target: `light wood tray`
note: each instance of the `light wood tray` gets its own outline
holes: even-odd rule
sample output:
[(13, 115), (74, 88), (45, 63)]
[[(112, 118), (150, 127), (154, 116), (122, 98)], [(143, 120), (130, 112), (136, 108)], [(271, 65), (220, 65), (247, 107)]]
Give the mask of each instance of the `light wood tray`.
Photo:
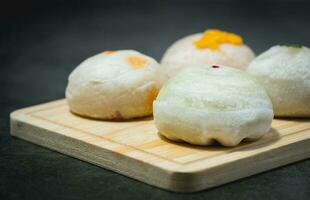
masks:
[(310, 120), (303, 119), (281, 120), (274, 120), (272, 124), (272, 130), (259, 141), (243, 143), (237, 147), (231, 148), (216, 146), (204, 147), (172, 142), (159, 137), (155, 126), (151, 117), (137, 120), (122, 122), (111, 122), (88, 119), (71, 114), (65, 100), (56, 101), (19, 110), (11, 113), (11, 131), (12, 135), (37, 144), (97, 165), (164, 189), (180, 192), (193, 192), (216, 186), (287, 164), (310, 157)]

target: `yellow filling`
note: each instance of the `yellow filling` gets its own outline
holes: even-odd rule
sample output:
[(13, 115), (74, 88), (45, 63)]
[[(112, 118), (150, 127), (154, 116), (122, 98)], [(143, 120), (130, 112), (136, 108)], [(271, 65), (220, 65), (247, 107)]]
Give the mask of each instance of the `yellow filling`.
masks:
[(157, 87), (153, 86), (148, 92), (145, 102), (145, 104), (147, 111), (152, 112), (153, 101), (155, 100), (158, 94), (159, 90)]
[(128, 58), (127, 56), (127, 61), (130, 66), (136, 69), (147, 67), (145, 66), (148, 64), (148, 60), (142, 57), (138, 56), (129, 56)]
[(103, 52), (103, 53), (108, 55), (113, 54), (117, 51), (107, 50)]
[(197, 41), (194, 41), (194, 45), (198, 48), (202, 49), (204, 48), (208, 48), (214, 50), (218, 49), (220, 45), (225, 43), (228, 44), (239, 45), (243, 44), (243, 38), (238, 35), (231, 33), (230, 33), (215, 29), (210, 29), (206, 31), (205, 31), (201, 38)]

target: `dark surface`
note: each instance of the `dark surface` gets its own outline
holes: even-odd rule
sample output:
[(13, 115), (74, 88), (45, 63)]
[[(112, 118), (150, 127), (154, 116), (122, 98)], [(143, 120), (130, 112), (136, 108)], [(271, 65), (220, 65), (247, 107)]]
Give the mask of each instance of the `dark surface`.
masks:
[(277, 43), (299, 43), (310, 47), (310, 3), (308, 2), (260, 3), (253, 4), (229, 2), (210, 3), (183, 1), (155, 2), (157, 3), (135, 1), (127, 4), (115, 3), (100, 3), (92, 1), (79, 2), (58, 0), (40, 4), (36, 1), (29, 1), (30, 4), (18, 4), (23, 1), (15, 1), (6, 7), (2, 7), (0, 34), (0, 104), (1, 108), (0, 117), (0, 199), (143, 199), (226, 199), (310, 199), (310, 159), (201, 192), (192, 194), (177, 194), (164, 191), (98, 167), (9, 136), (9, 113), (16, 109), (65, 97), (64, 96), (67, 76), (74, 67), (87, 57), (107, 49), (135, 49), (159, 59), (167, 47), (175, 40), (188, 34), (202, 31), (208, 27), (215, 27), (241, 34), (257, 54)]

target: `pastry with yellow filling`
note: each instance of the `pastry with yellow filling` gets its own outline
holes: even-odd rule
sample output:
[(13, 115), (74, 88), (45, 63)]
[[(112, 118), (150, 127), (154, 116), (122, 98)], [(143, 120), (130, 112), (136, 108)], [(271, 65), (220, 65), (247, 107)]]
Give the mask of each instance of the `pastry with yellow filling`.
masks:
[(66, 91), (66, 97), (71, 111), (79, 115), (93, 118), (114, 120), (128, 119), (145, 116), (152, 114), (152, 105), (153, 101), (156, 97), (161, 85), (161, 72), (160, 65), (152, 58), (132, 50), (120, 50), (118, 51), (106, 51), (87, 59), (83, 62), (70, 74), (68, 84)]
[(199, 33), (188, 36), (177, 41), (169, 47), (162, 58), (161, 63), (166, 70), (167, 75), (170, 77), (176, 73), (179, 69), (187, 67), (204, 64), (210, 65), (214, 64), (225, 65), (241, 69), (246, 69), (249, 63), (253, 60), (255, 56), (252, 50), (246, 45), (245, 45), (241, 36), (234, 34), (215, 29), (209, 29), (203, 33)]

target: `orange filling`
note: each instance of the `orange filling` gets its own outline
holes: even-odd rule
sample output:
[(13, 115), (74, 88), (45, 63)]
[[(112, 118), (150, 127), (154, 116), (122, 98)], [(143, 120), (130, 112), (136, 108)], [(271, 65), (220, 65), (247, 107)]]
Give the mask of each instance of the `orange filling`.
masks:
[(193, 42), (196, 47), (201, 49), (206, 48), (208, 48), (214, 50), (218, 49), (220, 45), (225, 43), (228, 44), (239, 45), (243, 44), (243, 38), (238, 35), (231, 33), (230, 33), (215, 29), (210, 29), (206, 31), (205, 31), (202, 36), (198, 41), (195, 41)]
[(159, 90), (157, 87), (153, 86), (148, 92), (148, 94), (145, 101), (146, 109), (151, 112), (152, 112), (153, 102), (156, 98), (158, 94)]
[(104, 51), (103, 54), (105, 54), (109, 55), (115, 53), (117, 51), (108, 50), (106, 51)]
[(148, 60), (145, 58), (138, 56), (129, 56), (128, 58), (127, 56), (127, 61), (130, 66), (136, 69), (143, 68), (148, 64)]

